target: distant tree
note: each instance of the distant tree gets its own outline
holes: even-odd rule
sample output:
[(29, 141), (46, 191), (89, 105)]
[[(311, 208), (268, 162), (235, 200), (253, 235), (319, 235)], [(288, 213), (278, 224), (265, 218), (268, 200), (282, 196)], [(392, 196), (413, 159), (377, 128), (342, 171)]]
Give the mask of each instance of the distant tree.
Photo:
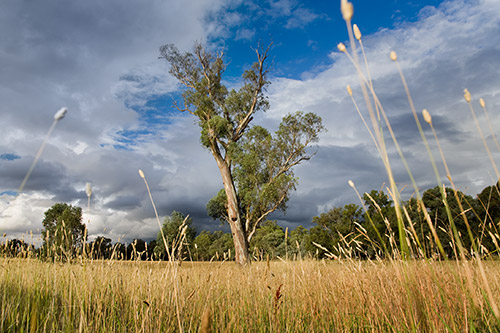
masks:
[(218, 230), (212, 233), (208, 231), (203, 231), (193, 240), (193, 255), (196, 260), (206, 261), (213, 260), (234, 260), (234, 247), (231, 234)]
[[(437, 253), (438, 249), (428, 223), (422, 211), (422, 206), (416, 198), (411, 198), (402, 205), (408, 214), (409, 220), (411, 221), (413, 228), (407, 228), (410, 232), (409, 240), (412, 249), (414, 250), (415, 256), (432, 257), (432, 255)], [(404, 223), (408, 223), (407, 218)]]
[(92, 258), (95, 259), (109, 259), (111, 256), (113, 247), (111, 243), (112, 241), (111, 239), (103, 236), (98, 236), (95, 240), (90, 243), (88, 247), (90, 249)]
[(485, 188), (477, 195), (478, 207), (477, 211), (479, 218), (483, 221), (487, 223), (492, 223), (496, 226), (500, 228), (500, 181), (495, 185), (489, 186)]
[(309, 232), (306, 228), (300, 225), (298, 227), (290, 231), (289, 238), (288, 236), (287, 243), (288, 241), (287, 248), (289, 257), (299, 259), (305, 258), (307, 254), (308, 243), (310, 243), (309, 236)]
[(146, 248), (147, 244), (144, 240), (140, 239), (135, 239), (126, 247), (127, 259), (132, 260), (146, 260), (147, 258), (147, 253)]
[[(188, 250), (189, 251), (196, 234), (196, 230), (191, 226), (192, 222), (191, 218), (186, 218), (181, 212), (173, 211), (170, 216), (166, 217), (162, 226), (163, 236), (161, 230), (157, 235), (154, 251), (155, 257), (165, 260), (168, 259), (167, 252), (163, 238), (164, 235), (168, 248), (168, 250), (171, 254), (173, 246), (180, 246), (179, 242), (181, 239), (181, 233), (183, 228), (185, 227), (184, 234), (185, 238), (182, 244), (182, 255), (189, 256)], [(184, 220), (186, 224), (183, 224)]]
[(495, 253), (500, 256), (500, 247), (497, 245), (500, 241), (498, 238), (500, 227), (500, 182), (495, 183), (497, 184), (485, 188), (477, 195), (476, 204), (475, 203), (477, 217), (479, 224), (479, 228), (481, 231), (479, 235), (479, 243), (485, 247), (490, 253)]
[[(436, 231), (446, 253), (449, 257), (453, 257), (459, 250), (456, 237), (453, 231), (452, 221), (456, 228), (458, 236), (463, 247), (470, 255), (473, 246), (472, 243), (473, 241), (477, 244), (481, 232), (478, 220), (474, 214), (475, 208), (475, 200), (470, 196), (458, 191), (458, 196), (465, 211), (461, 211), (460, 207), (454, 193), (453, 189), (449, 188), (445, 188), (446, 197), (446, 201), (450, 210), (451, 216), (451, 222), (444, 204), (440, 188), (438, 186), (427, 190), (423, 194), (422, 199), (426, 207), (431, 218), (436, 226)], [(473, 235), (473, 240), (469, 236), (464, 216), (465, 214)]]
[(62, 203), (56, 203), (44, 213), (44, 219), (42, 222), (44, 229), (42, 233), (43, 239), (43, 246), (45, 254), (53, 254), (66, 257), (76, 255), (77, 249), (81, 248), (85, 227), (82, 221), (82, 208)]
[[(331, 236), (328, 231), (320, 226), (315, 226), (311, 228), (310, 227), (308, 236), (305, 242), (305, 250), (309, 253), (314, 257), (319, 259), (325, 257), (325, 252), (326, 254), (325, 248), (328, 252), (333, 253), (334, 251), (334, 247)], [(318, 247), (317, 245), (313, 244), (316, 243), (322, 247)]]
[(340, 244), (340, 245), (354, 248), (354, 244), (348, 242), (356, 236), (355, 230), (356, 226), (355, 223), (361, 224), (363, 221), (363, 214), (361, 208), (354, 204), (348, 204), (343, 207), (334, 207), (327, 212), (313, 218), (312, 222), (318, 225), (327, 231), (331, 238), (331, 243), (334, 248), (338, 248), (339, 244), (343, 239), (350, 244)]
[(193, 252), (194, 254), (195, 260), (205, 261), (206, 260), (210, 260), (212, 256), (211, 257), (210, 249), (215, 239), (214, 235), (211, 232), (204, 230), (195, 238), (193, 242), (194, 244), (194, 248)]
[(111, 259), (114, 259), (123, 260), (127, 259), (127, 248), (125, 244), (118, 242), (114, 244), (112, 248), (112, 254)]
[(156, 258), (155, 259), (154, 249), (156, 248), (157, 242), (156, 240), (152, 240), (148, 243), (147, 244), (147, 256), (148, 260), (155, 260)]
[(389, 196), (382, 191), (373, 190), (368, 193), (363, 194), (363, 198), (367, 211), (364, 215), (364, 221), (363, 226), (367, 232), (368, 239), (366, 241), (367, 245), (366, 250), (368, 256), (372, 257), (376, 253), (390, 255), (399, 248), (398, 225), (396, 213), (393, 203)]
[(250, 243), (250, 246), (255, 256), (261, 259), (265, 258), (268, 256), (272, 258), (285, 255), (285, 233), (282, 227), (278, 225), (276, 221), (266, 221), (256, 230), (255, 234)]
[(235, 251), (234, 248), (234, 243), (231, 234), (220, 231), (216, 231), (213, 233), (214, 239), (210, 248), (209, 252), (210, 258), (213, 258), (217, 260), (229, 259), (233, 260)]
[(35, 255), (34, 247), (30, 244), (23, 242), (25, 240), (13, 239), (11, 240), (7, 240), (0, 244), (0, 256), (7, 257), (27, 257)]
[(294, 166), (311, 157), (306, 151), (307, 146), (318, 140), (318, 133), (323, 129), (321, 118), (311, 113), (297, 113), (285, 117), (274, 136), (262, 127), (250, 125), (255, 113), (268, 109), (269, 105), (265, 92), (268, 72), (265, 65), (269, 49), (257, 50), (257, 62), (243, 74), (243, 86), (239, 89), (229, 91), (222, 83), (222, 75), (225, 69), (222, 53), (214, 55), (209, 53), (202, 45), (196, 44), (193, 53), (181, 53), (173, 44), (160, 47), (161, 57), (170, 62), (170, 72), (186, 89), (183, 94), (184, 105), (180, 110), (187, 111), (197, 117), (200, 128), (202, 145), (210, 150), (217, 164), (222, 178), (223, 188), (207, 206), (209, 214), (213, 217), (229, 223), (234, 241), (236, 263), (245, 264), (250, 260), (248, 251), (249, 243), (258, 226), (274, 210), (285, 210), (290, 191), (294, 190), (297, 183), (293, 173)]

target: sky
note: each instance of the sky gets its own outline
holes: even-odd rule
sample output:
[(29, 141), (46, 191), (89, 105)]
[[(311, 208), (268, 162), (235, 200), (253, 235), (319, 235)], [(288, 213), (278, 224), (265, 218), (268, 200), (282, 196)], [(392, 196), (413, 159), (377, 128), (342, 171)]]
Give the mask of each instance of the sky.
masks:
[[(90, 238), (102, 235), (117, 241), (128, 242), (135, 238), (154, 239), (159, 228), (145, 186), (137, 171), (143, 169), (150, 186), (161, 219), (175, 210), (190, 215), (197, 231), (219, 229), (219, 223), (207, 217), (205, 205), (223, 186), (213, 157), (200, 145), (198, 128), (194, 118), (173, 108), (172, 101), (180, 95), (182, 87), (168, 73), (168, 64), (159, 57), (159, 46), (174, 43), (180, 50), (189, 51), (197, 40), (213, 51), (224, 51), (227, 68), (223, 82), (230, 88), (239, 87), (242, 72), (255, 60), (254, 47), (272, 43), (268, 95), (271, 108), (264, 114), (256, 114), (254, 123), (275, 130), (283, 116), (294, 111), (314, 112), (321, 116), (327, 131), (321, 134), (315, 157), (294, 169), (300, 184), (290, 197), (287, 212), (272, 215), (283, 227), (312, 226), (312, 218), (332, 208), (359, 201), (347, 181), (352, 180), (360, 192), (387, 188), (387, 175), (373, 143), (346, 90), (346, 85), (351, 85), (355, 99), (366, 116), (362, 94), (355, 68), (345, 54), (338, 51), (337, 44), (343, 42), (348, 45), (347, 29), (340, 13), (340, 1), (260, 0), (172, 0), (47, 1), (5, 0), (0, 3), (0, 179), (0, 235), (38, 243), (44, 212), (57, 202), (65, 202), (82, 207)], [(500, 0), (413, 0), (354, 0), (354, 21), (360, 28), (374, 88), (387, 114), (419, 187), (424, 190), (436, 185), (434, 174), (411, 112), (396, 66), (388, 57), (391, 50), (396, 51), (418, 113), (425, 107), (430, 112), (454, 180), (460, 190), (474, 196), (497, 179), (468, 106), (463, 99), (463, 88), (469, 89), (480, 126), (496, 162), (500, 162), (499, 152), (492, 140), (488, 125), (495, 130), (500, 126)], [(56, 126), (39, 161), (20, 196), (15, 195), (53, 121), (53, 115), (62, 107), (68, 107), (68, 113)], [(410, 179), (387, 136), (391, 162), (398, 185), (406, 196), (412, 195)], [(436, 160), (441, 158), (428, 126), (423, 126)], [(478, 98), (483, 98), (489, 112), (489, 121), (479, 105)], [(85, 187), (90, 182), (93, 192), (89, 209)]]

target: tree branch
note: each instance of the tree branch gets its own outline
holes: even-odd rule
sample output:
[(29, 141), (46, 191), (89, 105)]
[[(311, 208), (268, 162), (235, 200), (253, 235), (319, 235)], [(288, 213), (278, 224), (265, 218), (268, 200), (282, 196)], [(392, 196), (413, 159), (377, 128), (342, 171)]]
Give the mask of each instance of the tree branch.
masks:
[(253, 96), (251, 105), (244, 118), (240, 121), (238, 126), (234, 132), (232, 140), (235, 142), (242, 137), (244, 131), (252, 119), (252, 115), (255, 111), (255, 109), (258, 103), (260, 93), (262, 92), (262, 89), (266, 83), (265, 78), (267, 72), (264, 68), (264, 63), (268, 56), (268, 53), (272, 44), (270, 44), (267, 49), (262, 52), (257, 49), (255, 51), (257, 55), (258, 61), (258, 78), (256, 82), (256, 86), (254, 88)]
[(191, 111), (188, 106), (184, 103), (184, 108), (181, 108), (178, 106), (176, 101), (173, 101), (174, 106), (178, 111), (182, 112), (186, 112), (186, 111), (193, 115), (194, 115), (194, 112)]
[(284, 191), (282, 195), (278, 201), (269, 209), (262, 214), (255, 222), (252, 227), (252, 230), (249, 234), (247, 231), (247, 240), (249, 243), (251, 239), (256, 231), (257, 227), (268, 215), (276, 210), (286, 198), (289, 188), (285, 191)]
[[(210, 65), (211, 58), (212, 58), (210, 54), (206, 54), (204, 49), (200, 44), (196, 50), (196, 54), (200, 63), (202, 67), (202, 71), (203, 75), (207, 81), (207, 90), (211, 101), (212, 101), (222, 109), (225, 108), (223, 104), (219, 102), (217, 98), (214, 98), (214, 93), (212, 87), (213, 82), (212, 81), (212, 76), (214, 75), (213, 70)], [(222, 59), (224, 53), (222, 52), (216, 56), (216, 60), (212, 63), (215, 63), (218, 59)], [(223, 71), (223, 67), (221, 67), (218, 71)], [(215, 77), (220, 77), (220, 73)]]

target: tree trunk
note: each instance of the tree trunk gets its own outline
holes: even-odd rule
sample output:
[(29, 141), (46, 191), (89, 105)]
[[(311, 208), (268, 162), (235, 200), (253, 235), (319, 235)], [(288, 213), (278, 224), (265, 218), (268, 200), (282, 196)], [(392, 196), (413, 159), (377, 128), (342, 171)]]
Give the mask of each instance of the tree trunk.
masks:
[(245, 230), (242, 223), (240, 213), (238, 199), (230, 168), (220, 155), (214, 154), (217, 164), (221, 174), (227, 199), (227, 209), (228, 217), (235, 249), (235, 261), (239, 264), (244, 265), (249, 263), (250, 259), (248, 249), (249, 247)]

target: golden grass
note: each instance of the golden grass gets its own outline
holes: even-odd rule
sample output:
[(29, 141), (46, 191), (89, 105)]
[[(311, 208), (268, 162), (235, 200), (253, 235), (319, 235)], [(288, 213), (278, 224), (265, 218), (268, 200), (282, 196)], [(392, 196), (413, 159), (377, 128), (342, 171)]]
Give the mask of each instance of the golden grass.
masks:
[[(199, 263), (185, 262), (179, 267), (167, 263), (103, 261), (74, 264), (49, 263), (26, 259), (0, 259), (1, 270), (0, 275), (0, 331), (23, 331), (140, 332), (179, 331), (179, 324), (186, 331), (240, 332), (327, 331), (351, 332), (356, 331), (469, 331), (471, 327), (481, 330), (499, 330), (500, 324), (492, 313), (484, 296), (479, 269), (473, 262), (401, 261), (337, 261), (259, 262), (243, 268), (232, 262), (218, 263)], [(497, 262), (482, 262), (495, 298), (500, 297), (500, 267)], [(472, 274), (473, 290), (468, 286), (466, 274)], [(174, 284), (178, 284), (179, 302), (177, 306)]]

